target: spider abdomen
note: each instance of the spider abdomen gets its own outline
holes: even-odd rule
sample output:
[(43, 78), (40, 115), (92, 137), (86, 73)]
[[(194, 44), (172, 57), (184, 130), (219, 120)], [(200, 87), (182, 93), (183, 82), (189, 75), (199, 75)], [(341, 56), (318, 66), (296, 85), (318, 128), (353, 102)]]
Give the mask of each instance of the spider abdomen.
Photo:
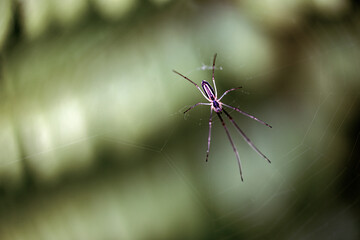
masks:
[(207, 97), (211, 100), (215, 100), (216, 96), (214, 91), (211, 85), (205, 80), (203, 80), (202, 83), (202, 87)]

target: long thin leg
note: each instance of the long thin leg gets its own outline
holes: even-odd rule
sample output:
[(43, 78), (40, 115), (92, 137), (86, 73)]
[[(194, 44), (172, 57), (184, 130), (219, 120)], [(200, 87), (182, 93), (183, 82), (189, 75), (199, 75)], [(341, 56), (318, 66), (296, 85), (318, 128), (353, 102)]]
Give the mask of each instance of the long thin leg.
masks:
[(217, 100), (219, 101), (228, 93), (235, 90), (243, 88), (241, 86), (239, 87), (233, 88), (228, 90), (223, 93), (223, 95)]
[(192, 109), (199, 105), (211, 105), (211, 103), (198, 103), (194, 105), (189, 108), (185, 111), (184, 110), (184, 114), (191, 110)]
[(212, 79), (215, 91), (215, 96), (217, 96), (217, 90), (215, 80), (214, 73), (215, 67), (215, 63), (217, 55), (216, 53), (215, 53), (213, 61), (212, 75)]
[(269, 127), (272, 128), (272, 126), (261, 120), (247, 113), (242, 111), (239, 109), (223, 103), (221, 104), (223, 105), (234, 110), (235, 110), (240, 113), (246, 116), (259, 122), (260, 123)]
[(174, 70), (173, 71), (173, 72), (181, 76), (196, 86), (198, 89), (207, 100), (210, 101), (210, 99), (206, 96), (198, 85), (194, 82), (185, 76), (178, 72)]
[(221, 117), (220, 113), (217, 113), (218, 116), (220, 120), (221, 121), (224, 128), (231, 144), (233, 148), (234, 153), (235, 152), (239, 167), (241, 179), (243, 182), (242, 169), (240, 158), (237, 150), (233, 142), (229, 132), (222, 117)]
[(223, 111), (239, 132), (245, 140), (256, 152), (270, 163), (272, 162), (259, 150), (245, 134), (239, 127), (230, 115), (223, 109), (222, 109)]
[(209, 122), (209, 129), (208, 142), (208, 146), (206, 156), (206, 162), (208, 162), (209, 151), (210, 149), (211, 137), (212, 121), (212, 107), (211, 110)]

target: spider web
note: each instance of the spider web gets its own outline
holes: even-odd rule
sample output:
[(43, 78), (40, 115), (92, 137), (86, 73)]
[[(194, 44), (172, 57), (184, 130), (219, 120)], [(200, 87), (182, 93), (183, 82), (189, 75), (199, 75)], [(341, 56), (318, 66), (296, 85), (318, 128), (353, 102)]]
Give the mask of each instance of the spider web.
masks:
[[(3, 118), (3, 125), (8, 127), (2, 134), (3, 145), (10, 149), (16, 147), (17, 135), (22, 137), (21, 152), (10, 157), (2, 155), (2, 183), (17, 186), (25, 171), (31, 172), (30, 178), (39, 182), (33, 185), (62, 185), (61, 178), (72, 170), (76, 174), (97, 172), (96, 166), (89, 170), (89, 165), (94, 166), (100, 161), (100, 170), (111, 171), (103, 166), (103, 161), (109, 161), (110, 168), (117, 168), (121, 174), (135, 175), (127, 185), (140, 189), (122, 191), (142, 197), (152, 195), (140, 186), (141, 181), (153, 181), (151, 175), (157, 176), (154, 181), (157, 185), (164, 178), (170, 186), (165, 195), (158, 194), (149, 200), (154, 202), (160, 200), (168, 208), (178, 208), (187, 210), (185, 215), (177, 215), (183, 224), (186, 220), (197, 229), (204, 229), (199, 236), (217, 239), (237, 239), (243, 237), (254, 239), (272, 238), (301, 239), (336, 238), (357, 239), (359, 235), (359, 217), (356, 213), (359, 209), (358, 183), (359, 175), (358, 155), (360, 130), (357, 126), (359, 91), (353, 89), (352, 76), (344, 64), (339, 66), (338, 76), (326, 67), (330, 60), (340, 64), (349, 58), (359, 63), (359, 42), (345, 27), (339, 26), (329, 32), (321, 23), (305, 31), (316, 44), (299, 44), (307, 51), (301, 58), (276, 66), (259, 73), (252, 73), (238, 78), (244, 89), (225, 97), (224, 102), (244, 110), (273, 125), (273, 129), (269, 129), (234, 112), (230, 113), (260, 150), (273, 161), (270, 165), (253, 151), (241, 138), (227, 120), (227, 125), (238, 149), (242, 161), (245, 181), (241, 183), (235, 156), (219, 121), (215, 115), (209, 163), (205, 163), (205, 157), (209, 110), (208, 106), (199, 106), (183, 117), (183, 109), (201, 99), (201, 95), (193, 86), (171, 74), (170, 69), (178, 66), (172, 59), (165, 68), (158, 63), (151, 62), (151, 57), (158, 49), (152, 45), (141, 45), (145, 52), (138, 52), (139, 57), (128, 57), (132, 64), (125, 77), (119, 77), (119, 70), (111, 66), (105, 68), (109, 76), (108, 84), (97, 85), (96, 70), (88, 74), (90, 86), (84, 90), (81, 101), (69, 98), (64, 102), (51, 102), (39, 109), (31, 108), (31, 116), (16, 124)], [(298, 67), (300, 62), (309, 67), (316, 65), (319, 69), (318, 78), (323, 80), (316, 83), (305, 83), (309, 88), (298, 85), (276, 95), (276, 89), (269, 93), (251, 87), (254, 82), (281, 76)], [(211, 55), (195, 52), (188, 43), (178, 58), (185, 58), (189, 61), (183, 66), (185, 75), (198, 82), (211, 74)], [(229, 87), (237, 87), (221, 79), (229, 79), (228, 73), (239, 66), (230, 56), (222, 53), (226, 51), (220, 47), (216, 73), (218, 88), (220, 94)], [(118, 52), (104, 56), (100, 56), (85, 69), (104, 67), (101, 63), (106, 58), (112, 59), (117, 66), (122, 60), (116, 61)], [(93, 99), (93, 92), (102, 92), (100, 99), (108, 95), (113, 104), (109, 103), (103, 110)], [(102, 208), (103, 217), (108, 219), (115, 203), (109, 200), (94, 206)], [(119, 183), (107, 188), (108, 184), (99, 185), (101, 196), (108, 194), (112, 200), (114, 189), (123, 185)], [(171, 193), (183, 200), (184, 205), (168, 204)], [(135, 82), (123, 85), (127, 78), (136, 79), (145, 77), (152, 82)], [(339, 31), (342, 45), (336, 45), (332, 39), (334, 31)], [(151, 226), (156, 213), (148, 213), (151, 217), (141, 224)], [(165, 41), (173, 40), (167, 28), (162, 37)], [(2, 229), (11, 232), (10, 225), (2, 218)], [(145, 211), (162, 207), (155, 204), (141, 209)], [(75, 162), (73, 155), (80, 154), (85, 161)], [(166, 103), (169, 98), (180, 98), (176, 103)], [(86, 114), (94, 118), (94, 122), (85, 122)], [(160, 63), (168, 59), (162, 55), (157, 55)], [(164, 74), (168, 80), (158, 78), (155, 73)], [(25, 85), (24, 89), (36, 90), (40, 85), (33, 87)], [(9, 222), (16, 222), (17, 214), (9, 211), (14, 217)], [(28, 112), (22, 109), (19, 116), (28, 116)], [(192, 229), (191, 233), (199, 232), (185, 224), (184, 229)], [(161, 191), (151, 185), (145, 185), (156, 192)], [(84, 200), (93, 195), (90, 191), (85, 194)], [(142, 104), (144, 99), (154, 101), (149, 104)], [(144, 67), (142, 74), (137, 73), (139, 66)], [(59, 110), (46, 112), (49, 106)], [(247, 67), (247, 63), (240, 63), (240, 69)], [(84, 102), (91, 105), (90, 110), (83, 106)], [(209, 58), (209, 64), (198, 64)], [(324, 89), (315, 84), (328, 84)], [(118, 183), (125, 179), (113, 177)], [(133, 237), (142, 236), (131, 233), (125, 233)], [(115, 43), (119, 39), (111, 39), (110, 45)], [(93, 45), (103, 44), (101, 39)], [(73, 134), (66, 136), (65, 129)], [(176, 44), (167, 46), (174, 50)], [(79, 184), (78, 190), (87, 184)], [(33, 131), (28, 131), (28, 126), (32, 126)], [(21, 168), (24, 161), (27, 168)], [(41, 140), (32, 142), (34, 137)], [(259, 104), (255, 99), (263, 99)], [(167, 172), (164, 176), (158, 172)], [(137, 207), (144, 202), (137, 202)], [(106, 178), (100, 174), (99, 179)]]

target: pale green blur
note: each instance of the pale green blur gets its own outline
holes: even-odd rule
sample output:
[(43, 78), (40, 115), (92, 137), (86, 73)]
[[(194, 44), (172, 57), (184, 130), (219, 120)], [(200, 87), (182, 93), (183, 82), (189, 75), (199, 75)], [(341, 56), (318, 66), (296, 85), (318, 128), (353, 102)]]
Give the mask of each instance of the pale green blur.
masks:
[[(298, 0), (254, 0), (218, 2), (153, 0), (144, 2), (135, 0), (19, 1), (3, 0), (0, 6), (0, 239), (312, 239), (359, 239), (358, 193), (348, 193), (358, 182), (355, 165), (358, 152), (359, 93), (360, 33), (359, 5), (348, 1)], [(243, 86), (240, 91), (230, 93), (222, 100), (271, 124), (273, 128), (268, 128), (235, 112), (230, 113), (260, 150), (272, 160), (270, 165), (252, 150), (230, 124), (226, 121), (242, 161), (244, 178), (241, 182), (234, 152), (218, 119), (214, 117), (209, 163), (205, 162), (210, 107), (200, 105), (184, 116), (183, 111), (194, 103), (206, 101), (195, 87), (171, 71), (176, 70), (200, 84), (202, 79), (211, 80), (211, 65), (214, 53), (218, 54), (215, 74), (219, 95), (229, 88)]]

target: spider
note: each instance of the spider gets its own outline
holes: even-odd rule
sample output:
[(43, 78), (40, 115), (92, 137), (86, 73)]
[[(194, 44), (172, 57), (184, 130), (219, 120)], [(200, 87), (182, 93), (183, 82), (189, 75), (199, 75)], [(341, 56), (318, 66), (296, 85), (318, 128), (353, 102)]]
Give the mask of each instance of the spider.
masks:
[(226, 91), (222, 94), (220, 98), (217, 97), (217, 90), (214, 75), (215, 63), (217, 54), (214, 55), (212, 70), (212, 79), (214, 88), (204, 79), (201, 84), (203, 90), (194, 82), (187, 77), (178, 72), (174, 70), (172, 71), (179, 75), (197, 87), (197, 88), (209, 103), (197, 103), (186, 110), (184, 114), (199, 105), (211, 105), (210, 112), (209, 126), (208, 141), (208, 145), (206, 155), (206, 163), (208, 160), (210, 148), (211, 138), (212, 119), (213, 111), (217, 114), (224, 128), (232, 147), (237, 159), (240, 173), (241, 181), (243, 181), (242, 167), (239, 155), (237, 149), (234, 144), (227, 127), (223, 119), (222, 114), (223, 113), (226, 115), (244, 139), (250, 146), (256, 152), (270, 163), (272, 163), (252, 142), (240, 128), (230, 115), (224, 108), (225, 107), (232, 109), (250, 118), (255, 120), (260, 123), (271, 128), (273, 127), (261, 120), (235, 107), (226, 104), (221, 102), (221, 99), (230, 92), (241, 88), (243, 87), (238, 87), (230, 89)]

